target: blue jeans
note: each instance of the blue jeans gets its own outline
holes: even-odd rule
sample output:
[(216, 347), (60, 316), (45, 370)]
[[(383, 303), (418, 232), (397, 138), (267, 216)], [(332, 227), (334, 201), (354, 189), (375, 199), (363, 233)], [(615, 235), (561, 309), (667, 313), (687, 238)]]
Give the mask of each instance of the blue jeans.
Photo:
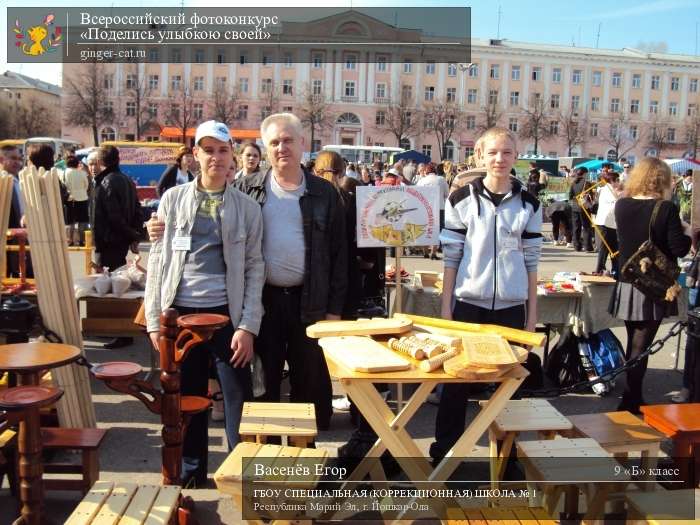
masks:
[[(232, 355), (230, 344), (234, 331), (234, 327), (230, 324), (215, 332), (211, 340), (192, 349), (188, 354), (181, 367), (181, 394), (186, 395), (207, 396), (210, 365), (210, 360), (214, 364), (223, 395), (226, 433), (229, 451), (240, 442), (239, 429), (244, 401), (252, 401), (252, 383), (250, 366), (235, 368), (229, 362)], [(193, 477), (200, 486), (206, 481), (208, 457), (208, 421), (209, 415), (208, 411), (193, 416), (186, 430), (183, 445), (183, 458), (182, 479), (187, 480)], [(216, 313), (228, 316), (228, 305), (211, 308), (198, 308), (176, 307), (180, 315), (196, 313)]]

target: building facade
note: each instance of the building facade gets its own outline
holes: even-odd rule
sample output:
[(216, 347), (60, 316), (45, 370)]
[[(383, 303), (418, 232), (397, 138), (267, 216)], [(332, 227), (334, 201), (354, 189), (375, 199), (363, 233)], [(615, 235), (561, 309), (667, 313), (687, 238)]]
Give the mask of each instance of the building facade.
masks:
[(7, 71), (0, 75), (0, 138), (27, 138), (33, 136), (42, 136), (61, 137), (61, 87), (11, 71)]
[[(692, 156), (697, 150), (700, 62), (699, 57), (641, 52), (633, 49), (609, 50), (472, 39), (471, 64), (434, 61), (417, 50), (400, 54), (362, 47), (331, 51), (320, 48), (288, 53), (275, 61), (263, 51), (242, 53), (210, 59), (194, 50), (192, 63), (184, 63), (177, 49), (155, 50), (169, 53), (168, 62), (143, 64), (102, 64), (100, 76), (114, 118), (100, 127), (100, 140), (136, 140), (136, 114), (141, 114), (139, 139), (158, 140), (163, 126), (195, 127), (201, 121), (225, 115), (231, 128), (254, 130), (268, 113), (278, 111), (300, 112), (313, 101), (324, 100), (326, 125), (315, 131), (313, 151), (325, 144), (396, 146), (399, 141), (391, 129), (391, 114), (398, 106), (412, 121), (400, 144), (422, 152), (437, 160), (445, 158), (463, 162), (473, 151), (474, 142), (482, 130), (495, 123), (508, 128), (519, 136), (519, 153), (555, 156), (586, 156), (602, 158), (624, 158), (632, 162), (646, 154), (667, 157)], [(339, 39), (350, 32), (380, 41), (391, 27), (373, 19), (348, 13), (339, 15), (335, 35)], [(91, 131), (72, 126), (64, 113), (64, 137), (91, 143)], [(436, 129), (446, 125), (437, 123), (436, 105), (448, 111), (447, 140), (438, 141)], [(64, 65), (64, 78), (80, 78), (90, 66), (71, 64)], [(64, 88), (63, 100), (72, 95)]]

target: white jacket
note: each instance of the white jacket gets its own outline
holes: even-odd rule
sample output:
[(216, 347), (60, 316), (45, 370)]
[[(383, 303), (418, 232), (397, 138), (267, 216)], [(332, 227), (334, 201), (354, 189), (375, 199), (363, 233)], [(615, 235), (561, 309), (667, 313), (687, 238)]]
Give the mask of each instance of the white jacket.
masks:
[(78, 202), (87, 201), (88, 199), (88, 194), (87, 192), (89, 184), (88, 177), (84, 171), (73, 168), (66, 168), (64, 175), (64, 182), (71, 199)]
[(601, 188), (598, 194), (598, 209), (594, 219), (594, 224), (601, 226), (605, 226), (612, 229), (616, 229), (616, 225), (614, 213), (615, 204), (617, 200), (617, 198), (613, 192), (612, 187), (608, 184), (607, 184)]

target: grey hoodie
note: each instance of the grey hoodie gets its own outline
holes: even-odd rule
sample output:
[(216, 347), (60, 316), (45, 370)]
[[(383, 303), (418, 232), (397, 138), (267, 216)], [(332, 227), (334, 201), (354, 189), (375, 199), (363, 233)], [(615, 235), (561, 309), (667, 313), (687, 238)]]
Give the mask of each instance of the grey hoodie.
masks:
[(541, 252), (541, 242), (542, 211), (538, 199), (525, 190), (517, 179), (512, 179), (511, 189), (497, 208), (484, 188), (482, 177), (453, 192), (448, 199), (445, 210), (445, 225), (440, 238), (443, 248), (445, 267), (458, 269), (454, 294), (457, 299), (486, 309), (497, 310), (524, 304), (528, 297), (528, 273), (536, 272)]

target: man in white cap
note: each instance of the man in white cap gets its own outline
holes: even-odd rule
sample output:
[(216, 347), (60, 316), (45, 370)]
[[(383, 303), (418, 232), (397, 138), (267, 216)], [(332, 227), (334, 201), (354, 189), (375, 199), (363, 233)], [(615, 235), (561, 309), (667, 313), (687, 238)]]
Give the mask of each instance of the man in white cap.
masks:
[[(252, 199), (225, 182), (232, 158), (232, 145), (229, 131), (225, 124), (211, 120), (197, 127), (193, 152), (202, 170), (195, 180), (175, 187), (164, 194), (159, 205), (158, 218), (164, 225), (162, 237), (153, 242), (149, 256), (145, 301), (147, 329), (154, 346), (158, 347), (159, 316), (163, 309), (175, 307), (180, 315), (194, 313), (219, 313), (230, 317), (229, 325), (215, 332), (211, 340), (189, 353), (182, 365), (181, 393), (185, 395), (207, 396), (210, 359), (214, 362), (223, 393), (226, 431), (230, 450), (239, 442), (239, 428), (243, 402), (252, 399), (252, 384), (249, 364), (253, 356), (253, 341), (258, 332), (262, 316), (261, 298), (265, 275), (262, 248), (263, 221), (259, 205)], [(183, 485), (204, 486), (207, 476), (208, 416), (206, 412), (194, 416), (188, 426), (183, 443)]]

